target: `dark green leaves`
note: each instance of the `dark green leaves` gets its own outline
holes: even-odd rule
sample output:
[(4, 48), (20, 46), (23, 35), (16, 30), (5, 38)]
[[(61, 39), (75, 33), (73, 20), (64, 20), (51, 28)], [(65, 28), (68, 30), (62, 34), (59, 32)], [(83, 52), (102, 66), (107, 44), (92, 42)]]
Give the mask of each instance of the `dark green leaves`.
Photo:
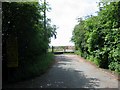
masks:
[(120, 2), (111, 2), (110, 4), (106, 3), (105, 2), (101, 10), (102, 11), (99, 11), (97, 16), (91, 16), (85, 19), (86, 20), (81, 19), (78, 25), (75, 26), (73, 33), (72, 41), (74, 42), (76, 47), (80, 52), (81, 56), (85, 57), (85, 58), (89, 59), (95, 63), (99, 66), (104, 68), (108, 68), (115, 71), (120, 72), (120, 53), (119, 55), (120, 49), (120, 28), (119, 30), (120, 26), (119, 24), (120, 20)]

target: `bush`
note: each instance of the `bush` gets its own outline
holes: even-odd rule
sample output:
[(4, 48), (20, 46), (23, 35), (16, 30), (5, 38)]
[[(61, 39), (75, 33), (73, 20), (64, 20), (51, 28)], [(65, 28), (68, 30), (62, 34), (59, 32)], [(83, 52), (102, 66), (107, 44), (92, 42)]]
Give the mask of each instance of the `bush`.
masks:
[(120, 1), (118, 2), (103, 3), (103, 6), (101, 10), (99, 11), (97, 16), (92, 16), (92, 15), (86, 18), (82, 18), (79, 20), (79, 24), (75, 26), (73, 33), (72, 41), (75, 43), (75, 47), (76, 47), (78, 51), (79, 49), (78, 54), (87, 59), (89, 59), (97, 65), (102, 68), (104, 68), (116, 71), (116, 72), (120, 72), (120, 37), (120, 22), (119, 24), (120, 18)]
[[(7, 81), (7, 79), (11, 81), (12, 78), (10, 77), (15, 77), (15, 79), (24, 78), (24, 77), (28, 78), (37, 74), (37, 73), (41, 73), (45, 71), (48, 66), (50, 62), (49, 60), (51, 56), (47, 53), (48, 47), (49, 47), (50, 39), (53, 35), (54, 37), (56, 33), (55, 31), (56, 29), (55, 25), (52, 26), (46, 17), (46, 23), (44, 23), (44, 16), (43, 12), (45, 8), (42, 2), (3, 2), (2, 5), (2, 34), (3, 56), (3, 69), (4, 75), (3, 73), (4, 78), (3, 79)], [(16, 51), (13, 56), (17, 56), (14, 59), (18, 62), (19, 66), (14, 68), (12, 65), (11, 65), (13, 68), (9, 68), (7, 65), (8, 62), (11, 62), (12, 59), (9, 58), (8, 55), (11, 56), (12, 52), (14, 52)], [(13, 51), (8, 47), (7, 46), (15, 47), (15, 49)], [(10, 39), (12, 43), (13, 42), (12, 45), (9, 40), (9, 42), (6, 42)], [(48, 10), (48, 6), (46, 6), (46, 10)], [(15, 38), (16, 42), (12, 40), (14, 40)], [(43, 26), (46, 25), (46, 28)], [(15, 46), (13, 43), (16, 43)]]
[(47, 71), (50, 66), (54, 61), (54, 57), (52, 53), (49, 53), (39, 56), (36, 57), (36, 61), (35, 59), (34, 62), (29, 62), (27, 61), (21, 62), (19, 68), (16, 69), (13, 74), (14, 80), (13, 78), (9, 78), (8, 82), (14, 82), (28, 79), (33, 78), (37, 76), (39, 76)]

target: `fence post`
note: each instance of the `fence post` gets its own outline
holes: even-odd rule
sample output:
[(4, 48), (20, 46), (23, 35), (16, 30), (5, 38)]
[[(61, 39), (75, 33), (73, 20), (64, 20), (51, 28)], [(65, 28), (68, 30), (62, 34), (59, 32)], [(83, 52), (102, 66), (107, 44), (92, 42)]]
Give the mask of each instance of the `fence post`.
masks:
[(66, 47), (64, 45), (64, 54), (66, 51)]
[(54, 46), (52, 46), (52, 53), (54, 53)]

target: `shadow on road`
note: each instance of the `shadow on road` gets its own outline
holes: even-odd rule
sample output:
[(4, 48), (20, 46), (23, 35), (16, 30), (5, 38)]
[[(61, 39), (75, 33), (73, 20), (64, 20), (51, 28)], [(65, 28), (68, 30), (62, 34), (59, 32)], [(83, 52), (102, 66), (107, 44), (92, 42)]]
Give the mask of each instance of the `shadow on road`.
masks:
[(58, 62), (54, 65), (53, 66), (49, 71), (40, 77), (37, 77), (31, 80), (23, 82), (20, 82), (13, 85), (8, 86), (9, 89), (9, 87), (12, 88), (94, 88), (99, 87), (99, 82), (99, 81), (101, 81), (96, 78), (88, 78), (85, 74), (84, 76), (84, 72), (77, 68), (77, 66), (73, 66), (72, 63), (75, 63), (71, 61), (73, 60), (67, 60), (70, 59), (64, 56), (59, 56), (56, 58)]
[[(47, 82), (40, 86), (47, 88), (92, 88), (99, 87), (99, 80), (95, 78), (87, 78), (84, 74), (83, 72), (79, 71), (75, 72), (77, 71), (71, 70), (67, 70), (60, 68), (56, 68), (58, 72), (56, 72), (56, 76), (54, 77), (53, 75), (52, 79), (51, 79), (44, 81)], [(62, 73), (59, 73), (60, 72)]]
[(43, 85), (41, 85), (41, 87), (50, 88), (92, 88), (99, 87), (99, 80), (96, 78), (87, 78), (87, 76), (85, 76), (83, 72), (79, 70), (76, 70), (71, 67), (69, 67), (68, 63), (70, 62), (68, 61), (69, 62), (65, 61), (65, 63), (60, 63), (60, 62), (55, 65), (54, 64), (54, 68), (50, 70), (49, 76), (52, 78), (47, 77), (49, 78), (46, 78), (46, 79)]

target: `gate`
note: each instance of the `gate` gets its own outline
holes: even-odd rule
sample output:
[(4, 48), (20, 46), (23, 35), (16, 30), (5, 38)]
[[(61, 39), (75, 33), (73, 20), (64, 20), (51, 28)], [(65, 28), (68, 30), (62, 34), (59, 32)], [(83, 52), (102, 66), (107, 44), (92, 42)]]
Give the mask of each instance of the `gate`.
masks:
[(56, 54), (71, 53), (74, 53), (75, 49), (75, 47), (73, 46), (52, 46), (51, 48), (53, 53)]

